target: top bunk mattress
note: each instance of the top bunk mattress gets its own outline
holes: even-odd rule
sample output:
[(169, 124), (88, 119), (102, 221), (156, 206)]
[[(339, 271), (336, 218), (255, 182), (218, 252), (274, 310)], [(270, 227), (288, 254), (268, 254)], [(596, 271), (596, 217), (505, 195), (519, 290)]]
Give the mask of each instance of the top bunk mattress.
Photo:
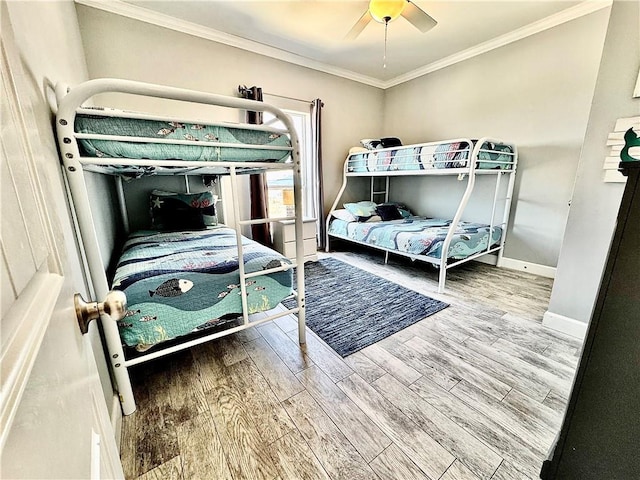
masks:
[[(79, 145), (84, 156), (104, 158), (113, 158), (223, 162), (284, 162), (290, 157), (291, 145), (289, 137), (280, 131), (266, 127), (237, 124), (209, 124), (187, 123), (136, 118), (131, 113), (108, 109), (96, 109), (95, 113), (83, 108), (76, 116), (75, 131), (79, 136)], [(107, 135), (123, 137), (131, 137), (131, 141), (120, 138), (81, 138), (85, 136), (98, 136)]]
[[(419, 144), (359, 152), (350, 154), (347, 161), (347, 173), (359, 173), (401, 171), (412, 171), (442, 169), (454, 169), (469, 168), (472, 149), (476, 142), (472, 140), (471, 144), (466, 140)], [(515, 162), (515, 148), (510, 145), (488, 141), (483, 143), (478, 153), (476, 168), (486, 170), (510, 170), (514, 168)]]

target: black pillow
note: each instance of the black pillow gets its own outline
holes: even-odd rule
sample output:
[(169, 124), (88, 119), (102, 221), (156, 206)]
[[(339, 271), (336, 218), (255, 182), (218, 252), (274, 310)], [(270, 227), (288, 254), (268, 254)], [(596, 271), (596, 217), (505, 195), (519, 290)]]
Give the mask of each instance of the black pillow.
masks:
[(380, 142), (383, 148), (397, 147), (402, 146), (402, 143), (400, 139), (396, 137), (385, 137), (387, 138), (382, 138), (381, 137)]
[(402, 219), (402, 215), (398, 209), (396, 205), (385, 204), (381, 204), (376, 207), (376, 214), (381, 217), (382, 221), (386, 221)]
[(207, 191), (199, 193), (180, 193), (152, 190), (150, 197), (150, 208), (152, 228), (162, 231), (195, 230), (204, 229), (217, 223), (214, 195)]

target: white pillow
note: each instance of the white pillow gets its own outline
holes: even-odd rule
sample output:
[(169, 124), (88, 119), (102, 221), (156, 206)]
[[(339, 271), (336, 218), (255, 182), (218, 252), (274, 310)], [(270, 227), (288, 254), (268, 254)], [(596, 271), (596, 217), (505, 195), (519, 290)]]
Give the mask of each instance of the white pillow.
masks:
[(332, 212), (332, 216), (338, 219), (349, 222), (355, 222), (357, 221), (357, 217), (345, 209), (337, 209)]
[(351, 155), (359, 153), (365, 153), (369, 151), (367, 148), (361, 147), (356, 147), (358, 146), (354, 147), (351, 147), (349, 150), (349, 155)]

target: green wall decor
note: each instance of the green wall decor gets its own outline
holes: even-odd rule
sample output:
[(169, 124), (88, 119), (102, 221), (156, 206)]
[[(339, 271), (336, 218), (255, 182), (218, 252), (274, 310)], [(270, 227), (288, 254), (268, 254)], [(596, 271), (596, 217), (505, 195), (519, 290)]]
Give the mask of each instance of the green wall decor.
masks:
[(636, 133), (634, 132), (633, 128), (629, 128), (626, 132), (624, 136), (625, 144), (620, 153), (621, 162), (640, 162), (640, 158), (633, 157), (629, 154), (629, 150), (633, 147), (640, 147), (640, 139)]

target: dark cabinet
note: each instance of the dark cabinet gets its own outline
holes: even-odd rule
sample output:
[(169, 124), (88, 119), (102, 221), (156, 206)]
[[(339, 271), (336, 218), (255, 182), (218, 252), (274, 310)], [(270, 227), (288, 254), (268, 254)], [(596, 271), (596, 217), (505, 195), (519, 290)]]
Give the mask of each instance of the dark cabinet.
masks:
[(552, 456), (544, 465), (540, 474), (542, 479), (581, 480), (640, 479), (640, 173), (640, 162), (628, 162), (622, 170), (628, 178), (620, 208), (615, 232), (593, 315), (590, 323), (564, 421)]

